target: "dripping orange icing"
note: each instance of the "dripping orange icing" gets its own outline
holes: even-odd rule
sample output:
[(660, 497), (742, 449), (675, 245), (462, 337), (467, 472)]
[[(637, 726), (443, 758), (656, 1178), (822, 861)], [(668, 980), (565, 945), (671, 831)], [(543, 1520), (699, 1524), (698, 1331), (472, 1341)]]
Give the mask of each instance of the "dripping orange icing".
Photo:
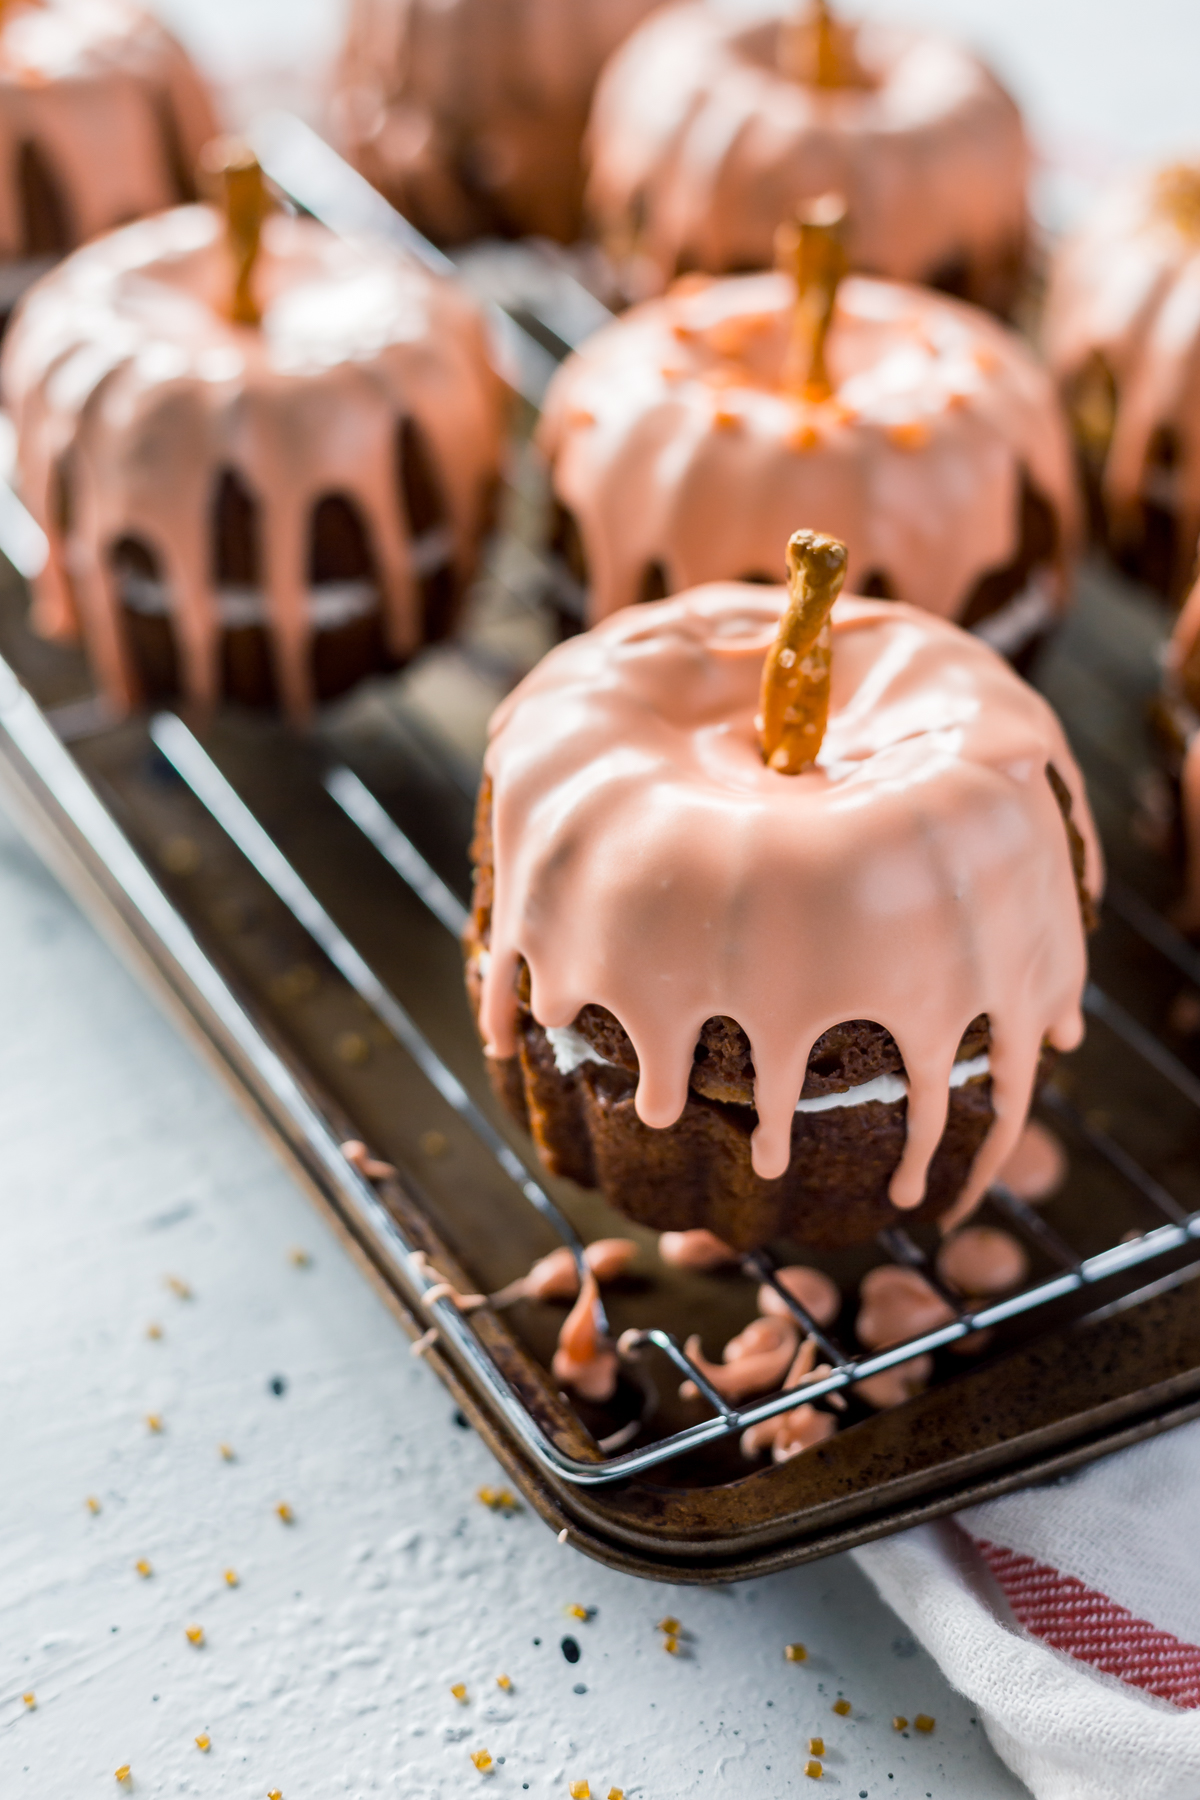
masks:
[[(961, 613), (982, 575), (1012, 563), (1020, 546), (1020, 495), (1023, 474), (1056, 516), (1059, 542), (1054, 561), (1035, 571), (1046, 622), (1067, 604), (1080, 527), (1072, 452), (1053, 383), (1021, 340), (983, 313), (927, 291), (860, 277), (842, 281), (826, 352), (834, 392), (826, 403), (812, 403), (788, 390), (787, 372), (797, 289), (790, 276), (772, 273), (717, 281), (683, 281), (664, 298), (633, 308), (568, 359), (551, 383), (538, 439), (551, 464), (555, 497), (577, 522), (589, 573), (588, 609), (591, 622), (638, 600), (647, 568), (661, 566), (670, 591), (708, 580), (753, 576), (782, 580), (784, 548), (799, 519), (847, 543), (849, 588), (883, 574), (893, 596), (952, 619)], [(739, 429), (715, 429), (713, 392)]]
[(834, 187), (847, 198), (852, 224), (848, 247), (853, 265), (905, 280), (927, 280), (948, 263), (973, 256), (986, 259), (1024, 240), (1029, 153), (1017, 107), (986, 68), (967, 51), (940, 37), (874, 24), (854, 29), (852, 49), (863, 79), (847, 86), (825, 87), (798, 81), (780, 67), (780, 40), (795, 18), (795, 0), (764, 0), (736, 9), (698, 2), (667, 7), (638, 28), (610, 61), (598, 86), (589, 132), (589, 206), (602, 229), (616, 242), (632, 234), (637, 273), (661, 286), (682, 266), (714, 271), (771, 265), (774, 229), (801, 202)]
[[(7, 173), (0, 183), (0, 258), (55, 254), (132, 218), (150, 214), (192, 195), (200, 150), (217, 128), (205, 86), (181, 46), (152, 15), (121, 0), (16, 0), (0, 14), (0, 164)], [(34, 146), (43, 178), (55, 196), (59, 219), (43, 218), (39, 229), (24, 212), (17, 170), (26, 147)]]
[(1087, 887), (1098, 891), (1101, 864), (1080, 777), (1053, 712), (991, 650), (953, 627), (907, 606), (842, 597), (833, 610), (832, 692), (828, 728), (816, 767), (797, 776), (764, 767), (754, 725), (762, 665), (783, 608), (782, 591), (716, 583), (664, 602), (627, 610), (554, 650), (496, 711), (486, 763), (493, 786), (495, 882), (491, 951), (481, 997), (480, 1027), (493, 1054), (513, 1055), (518, 961), (529, 964), (532, 1014), (547, 1028), (568, 1026), (588, 1002), (609, 1008), (630, 1036), (639, 1062), (636, 1112), (648, 1127), (669, 1127), (685, 1105), (694, 1047), (705, 1019), (732, 1017), (749, 1036), (756, 1075), (753, 1168), (769, 1180), (788, 1168), (792, 1119), (815, 1038), (842, 1020), (874, 1019), (896, 1037), (908, 1074), (907, 1144), (889, 1189), (897, 1207), (920, 1205), (929, 1161), (944, 1129), (956, 1049), (971, 1019), (990, 1015), (993, 1124), (958, 1205), (968, 1210), (1011, 1151), (1022, 1129), (1044, 1038), (1065, 1049), (1079, 1042), (1086, 948), (1067, 835), (1045, 771), (1051, 763), (1067, 785), (1087, 850)]
[[(272, 216), (265, 223), (254, 275), (262, 326), (238, 326), (227, 316), (234, 271), (220, 216), (208, 206), (183, 207), (123, 229), (77, 251), (27, 294), (4, 345), (0, 384), (16, 423), (23, 499), (50, 538), (50, 561), (35, 587), (40, 628), (60, 635), (80, 626), (105, 691), (122, 711), (140, 696), (119, 623), (120, 598), (111, 559), (114, 544), (127, 535), (148, 543), (164, 571), (186, 698), (208, 705), (218, 698), (222, 626), (212, 569), (211, 514), (218, 480), (232, 470), (259, 504), (264, 598), (285, 704), (299, 716), (312, 704), (312, 613), (305, 564), (312, 509), (327, 495), (345, 496), (357, 507), (373, 550), (386, 641), (398, 659), (418, 648), (422, 628), (412, 538), (397, 501), (393, 446), (402, 420), (416, 421), (431, 449), (446, 502), (447, 557), (462, 577), (470, 568), (500, 456), (504, 407), (476, 308), (457, 288), (386, 248), (346, 243), (313, 222)], [(69, 468), (71, 524), (65, 527), (55, 493)]]
[[(1200, 405), (1200, 168), (1147, 171), (1117, 185), (1057, 254), (1047, 299), (1044, 334), (1047, 356), (1056, 375), (1068, 389), (1099, 355), (1117, 390), (1115, 410), (1105, 424), (1111, 436), (1101, 444), (1103, 497), (1116, 518), (1117, 533), (1143, 493), (1153, 441), (1161, 427), (1170, 427), (1184, 435), (1183, 452), (1171, 470), (1155, 470), (1155, 481), (1169, 485), (1170, 495), (1159, 495), (1179, 517), (1182, 538), (1190, 548), (1200, 530), (1200, 452), (1194, 427)], [(1183, 204), (1190, 186), (1191, 206)]]

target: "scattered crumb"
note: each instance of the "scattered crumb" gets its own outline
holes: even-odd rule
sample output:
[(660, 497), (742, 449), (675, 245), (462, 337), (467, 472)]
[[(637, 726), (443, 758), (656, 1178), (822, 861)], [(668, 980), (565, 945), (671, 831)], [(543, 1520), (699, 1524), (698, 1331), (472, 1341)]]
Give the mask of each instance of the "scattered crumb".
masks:
[(839, 1698), (833, 1705), (832, 1710), (840, 1716), (848, 1716), (851, 1712), (851, 1703), (847, 1700), (843, 1698)]
[(893, 1729), (899, 1732), (907, 1729), (909, 1722), (907, 1718), (901, 1715), (897, 1715), (893, 1717), (892, 1723)]
[(163, 1330), (160, 1324), (156, 1322), (152, 1322), (147, 1325), (145, 1334), (148, 1339), (153, 1340), (160, 1340), (163, 1336)]
[(818, 1758), (824, 1757), (825, 1753), (825, 1746), (823, 1738), (819, 1737), (811, 1737), (809, 1741), (809, 1752), (811, 1756)]
[(194, 1297), (192, 1288), (182, 1279), (174, 1275), (170, 1275), (164, 1278), (164, 1285), (181, 1300), (190, 1300)]
[(934, 1732), (936, 1720), (926, 1714), (917, 1714), (914, 1720), (914, 1726), (920, 1732), (928, 1734)]
[(806, 1776), (812, 1779), (818, 1779), (822, 1777), (823, 1773), (823, 1768), (821, 1762), (815, 1759), (809, 1759), (805, 1765), (805, 1771)]
[(801, 1663), (805, 1662), (809, 1656), (806, 1646), (800, 1643), (792, 1643), (785, 1646), (784, 1653), (785, 1660), (790, 1662)]
[(303, 1269), (311, 1266), (312, 1260), (310, 1253), (302, 1247), (293, 1247), (289, 1252), (289, 1262), (296, 1268)]

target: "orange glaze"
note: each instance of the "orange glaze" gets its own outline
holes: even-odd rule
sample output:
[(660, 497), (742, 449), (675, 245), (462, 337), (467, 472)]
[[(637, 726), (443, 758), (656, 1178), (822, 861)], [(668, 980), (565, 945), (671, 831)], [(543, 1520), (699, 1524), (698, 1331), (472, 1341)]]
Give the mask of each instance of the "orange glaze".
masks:
[(1036, 1120), (1029, 1119), (1013, 1151), (999, 1172), (998, 1180), (1017, 1198), (1027, 1203), (1035, 1203), (1047, 1199), (1062, 1186), (1068, 1171), (1067, 1155), (1059, 1139), (1046, 1127)]
[[(695, 1334), (686, 1341), (686, 1352), (712, 1385), (726, 1400), (735, 1405), (752, 1396), (770, 1392), (782, 1386), (796, 1356), (799, 1343), (799, 1330), (790, 1320), (777, 1318), (755, 1320), (725, 1346), (721, 1365), (707, 1362), (703, 1355), (701, 1338)], [(687, 1381), (680, 1388), (680, 1398), (695, 1398), (698, 1392), (694, 1383)]]
[(670, 1265), (684, 1269), (707, 1271), (738, 1264), (741, 1260), (740, 1254), (707, 1230), (697, 1229), (681, 1232), (663, 1232), (660, 1236), (658, 1246), (660, 1257)]
[(0, 260), (40, 254), (52, 246), (30, 243), (15, 177), (21, 146), (35, 145), (60, 202), (68, 244), (76, 244), (128, 220), (159, 211), (192, 190), (201, 149), (217, 130), (211, 103), (201, 79), (183, 49), (152, 15), (122, 0), (17, 0), (4, 8), (0, 28), (0, 226)]
[(841, 282), (826, 353), (834, 392), (816, 404), (790, 391), (785, 380), (797, 290), (789, 275), (769, 273), (715, 281), (686, 277), (662, 298), (633, 308), (567, 359), (550, 386), (539, 434), (558, 502), (577, 520), (589, 573), (588, 614), (591, 623), (638, 599), (648, 567), (661, 565), (670, 592), (704, 581), (754, 576), (782, 580), (784, 546), (798, 525), (830, 534), (848, 544), (850, 591), (872, 574), (886, 577), (889, 594), (951, 619), (961, 613), (981, 576), (1014, 563), (1020, 546), (1020, 488), (1024, 474), (1057, 516), (1059, 543), (1053, 562), (1036, 571), (1035, 628), (1043, 628), (1068, 604), (1080, 519), (1070, 441), (1053, 383), (1023, 341), (982, 311), (925, 290), (859, 277)]
[[(397, 510), (393, 447), (400, 421), (410, 416), (426, 434), (443, 485), (455, 566), (466, 575), (501, 451), (504, 410), (477, 309), (455, 286), (387, 248), (345, 243), (314, 222), (275, 216), (266, 221), (255, 275), (262, 327), (235, 325), (227, 316), (233, 274), (221, 219), (212, 208), (180, 207), (112, 234), (77, 251), (29, 292), (4, 343), (0, 385), (16, 422), (22, 498), (49, 537), (50, 561), (35, 585), (37, 623), (49, 635), (81, 628), (99, 678), (113, 703), (124, 711), (140, 697), (119, 623), (120, 596), (110, 558), (113, 545), (126, 534), (146, 542), (165, 571), (186, 699), (209, 706), (218, 698), (221, 622), (210, 574), (212, 500), (221, 471), (233, 470), (259, 503), (266, 611), (286, 707), (301, 718), (311, 707), (310, 645), (313, 627), (304, 564), (314, 503), (328, 494), (346, 495), (359, 510), (373, 548), (388, 646), (400, 658), (419, 647), (421, 623), (411, 538)], [(69, 466), (72, 523), (66, 532), (55, 496), (64, 466)]]
[[(801, 1265), (778, 1268), (776, 1272), (778, 1282), (803, 1305), (814, 1322), (821, 1327), (830, 1325), (840, 1309), (841, 1297), (836, 1285), (821, 1270)], [(768, 1316), (792, 1317), (785, 1301), (770, 1284), (762, 1284), (758, 1291), (758, 1306), (761, 1313)]]
[(1170, 489), (1157, 495), (1177, 517), (1182, 542), (1193, 544), (1200, 529), (1200, 220), (1200, 212), (1181, 207), (1171, 199), (1187, 181), (1200, 196), (1200, 170), (1146, 170), (1114, 188), (1057, 254), (1048, 293), (1043, 329), (1047, 358), (1064, 389), (1083, 373), (1093, 355), (1102, 357), (1115, 383), (1117, 399), (1112, 434), (1103, 463), (1102, 492), (1118, 526), (1142, 496), (1152, 441), (1161, 427), (1171, 427), (1180, 439), (1180, 458), (1169, 471), (1156, 471), (1155, 480)]
[(639, 1063), (636, 1112), (648, 1127), (669, 1127), (685, 1105), (695, 1043), (706, 1018), (730, 1016), (748, 1033), (756, 1072), (753, 1167), (765, 1180), (783, 1175), (810, 1050), (821, 1032), (847, 1019), (875, 1019), (895, 1036), (908, 1072), (907, 1143), (889, 1192), (901, 1209), (921, 1204), (929, 1161), (944, 1129), (956, 1049), (970, 1020), (990, 1015), (992, 1103), (997, 1116), (955, 1209), (970, 1211), (1015, 1146), (1024, 1123), (1043, 1039), (1066, 1049), (1079, 1042), (1086, 949), (1067, 834), (1044, 770), (1052, 763), (1068, 787), (1086, 847), (1088, 889), (1099, 891), (1101, 861), (1079, 774), (1053, 712), (993, 651), (954, 627), (907, 606), (842, 597), (832, 612), (832, 700), (826, 739), (814, 769), (792, 777), (764, 767), (754, 726), (761, 670), (784, 604), (782, 591), (717, 583), (660, 603), (630, 609), (554, 649), (496, 711), (486, 763), (494, 794), (495, 892), (490, 956), (481, 994), (481, 1031), (494, 1055), (514, 1054), (518, 960), (529, 964), (532, 1014), (548, 1029), (570, 1025), (585, 1003), (607, 1006), (630, 1034)]
[(937, 1258), (938, 1273), (946, 1284), (970, 1299), (996, 1297), (1020, 1286), (1028, 1274), (1029, 1258), (1022, 1245), (1007, 1232), (987, 1226), (970, 1226), (951, 1234), (940, 1247)]
[(351, 162), (437, 239), (458, 240), (499, 228), (571, 241), (578, 234), (582, 188), (581, 145), (594, 83), (608, 55), (655, 4), (655, 0), (352, 0), (334, 102), (335, 132)]
[(853, 266), (907, 280), (923, 280), (964, 255), (992, 255), (1024, 239), (1029, 152), (1017, 107), (988, 70), (967, 51), (940, 37), (872, 23), (854, 30), (854, 51), (865, 79), (832, 89), (793, 79), (780, 68), (780, 28), (796, 14), (796, 0), (753, 0), (747, 8), (698, 3), (666, 7), (640, 27), (610, 61), (598, 87), (589, 130), (589, 207), (610, 243), (631, 253), (643, 282), (663, 285), (681, 266), (719, 271), (771, 265), (775, 229), (802, 202), (834, 188), (846, 198), (851, 222), (848, 246)]
[(562, 1326), (551, 1367), (555, 1379), (584, 1398), (601, 1404), (611, 1398), (616, 1389), (618, 1377), (618, 1359), (615, 1351), (599, 1332), (596, 1316), (596, 1307), (599, 1291), (595, 1275), (589, 1271), (574, 1307)]

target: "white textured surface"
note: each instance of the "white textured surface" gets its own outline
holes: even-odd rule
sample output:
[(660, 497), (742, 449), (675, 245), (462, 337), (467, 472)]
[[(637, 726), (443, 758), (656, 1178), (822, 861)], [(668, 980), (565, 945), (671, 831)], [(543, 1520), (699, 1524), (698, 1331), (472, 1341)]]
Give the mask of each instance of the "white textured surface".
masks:
[[(810, 1732), (827, 1740), (826, 1786), (845, 1799), (1011, 1800), (1023, 1791), (996, 1760), (971, 1714), (846, 1558), (725, 1591), (678, 1590), (621, 1577), (560, 1546), (533, 1516), (496, 1517), (472, 1496), (498, 1472), (474, 1434), (455, 1427), (450, 1399), (253, 1130), (0, 818), (0, 1697), (0, 1795), (6, 1800), (69, 1800), (116, 1793), (115, 1768), (131, 1763), (134, 1795), (351, 1796), (565, 1795), (569, 1779), (654, 1800), (700, 1795), (759, 1800), (813, 1791), (802, 1772)], [(653, 1627), (672, 1610), (694, 1634), (687, 1659), (667, 1659)], [(925, 1710), (938, 1720), (934, 1737), (897, 1737), (890, 1718)], [(485, 1780), (467, 1760), (482, 1745), (506, 1762)], [(797, 1638), (811, 1648), (806, 1666), (785, 1664), (782, 1647)], [(599, 1609), (584, 1626), (563, 1616), (571, 1601)], [(558, 1646), (569, 1631), (583, 1650), (572, 1668)], [(840, 1690), (855, 1704), (850, 1721), (829, 1710)], [(163, 1283), (174, 1275), (195, 1294), (181, 1301)], [(448, 1691), (462, 1679), (472, 1699), (461, 1708)], [(308, 1269), (288, 1260), (294, 1245), (312, 1252)], [(290, 1528), (273, 1511), (282, 1499), (296, 1512)], [(207, 1634), (201, 1649), (184, 1638), (193, 1622)], [(501, 1672), (516, 1684), (509, 1698), (493, 1685)]]

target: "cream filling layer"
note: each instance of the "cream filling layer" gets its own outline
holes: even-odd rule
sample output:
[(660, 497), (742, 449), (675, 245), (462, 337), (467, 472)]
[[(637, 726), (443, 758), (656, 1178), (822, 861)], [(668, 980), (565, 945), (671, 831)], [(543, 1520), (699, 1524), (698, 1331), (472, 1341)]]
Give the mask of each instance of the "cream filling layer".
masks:
[[(873, 1103), (894, 1104), (908, 1097), (908, 1085), (900, 1076), (883, 1074), (841, 1092), (800, 1099), (794, 1108), (797, 1113), (810, 1114)], [(546, 1028), (558, 1072), (564, 1075), (572, 1074), (583, 1064), (591, 1062), (605, 1066), (614, 1066), (597, 1052), (584, 1036), (572, 1027)], [(954, 1063), (950, 1076), (950, 1089), (954, 1090), (990, 1074), (990, 1057), (986, 1054)]]

